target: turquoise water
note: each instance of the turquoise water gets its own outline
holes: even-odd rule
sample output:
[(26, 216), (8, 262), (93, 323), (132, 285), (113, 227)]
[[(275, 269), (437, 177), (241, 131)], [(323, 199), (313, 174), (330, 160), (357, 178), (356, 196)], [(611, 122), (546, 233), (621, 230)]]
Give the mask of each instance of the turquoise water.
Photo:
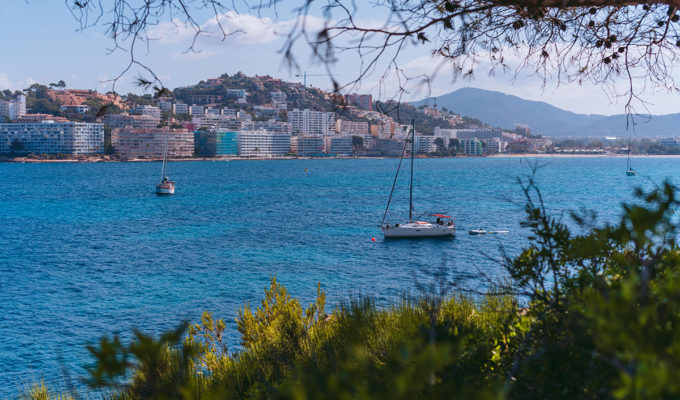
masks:
[[(174, 197), (155, 197), (154, 188), (160, 169), (160, 163), (32, 164), (0, 164), (0, 339), (0, 399), (17, 393), (26, 381), (43, 377), (50, 382), (66, 382), (65, 371), (74, 379), (83, 374), (83, 365), (90, 361), (84, 346), (114, 332), (127, 336), (134, 327), (154, 333), (175, 327), (182, 319), (196, 320), (206, 308), (227, 321), (231, 346), (238, 346), (234, 321), (238, 308), (248, 302), (257, 303), (273, 274), (306, 303), (314, 299), (317, 282), (321, 282), (332, 304), (357, 295), (372, 295), (385, 304), (442, 271), (460, 287), (482, 290), (494, 279), (500, 279), (499, 246), (515, 253), (526, 234), (519, 228), (524, 198), (515, 178), (530, 173), (527, 161), (516, 158), (416, 159), (415, 210), (445, 212), (455, 215), (460, 234), (449, 240), (382, 240), (379, 226), (398, 160), (300, 160), (280, 161), (172, 162), (170, 176), (179, 183)], [(634, 185), (649, 186), (680, 174), (680, 160), (664, 158), (635, 159), (634, 164), (642, 173), (636, 177), (625, 177), (625, 158), (541, 158), (537, 178), (549, 207), (556, 215), (581, 208), (595, 210), (603, 220), (616, 219), (622, 202), (631, 199)], [(407, 174), (402, 174), (393, 202), (394, 218), (408, 214)], [(467, 229), (510, 230), (506, 235), (469, 236)]]

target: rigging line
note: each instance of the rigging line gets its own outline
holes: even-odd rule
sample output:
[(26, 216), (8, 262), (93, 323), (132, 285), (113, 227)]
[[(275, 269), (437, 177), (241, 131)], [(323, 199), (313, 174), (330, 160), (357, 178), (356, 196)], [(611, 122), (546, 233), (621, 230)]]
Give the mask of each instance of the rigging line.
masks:
[(404, 141), (404, 145), (398, 166), (396, 175), (395, 176), (390, 194), (388, 199), (387, 206), (382, 219), (381, 226), (384, 226), (384, 222), (388, 211), (391, 200), (396, 184), (398, 176), (403, 159), (406, 150), (407, 142), (408, 141)]

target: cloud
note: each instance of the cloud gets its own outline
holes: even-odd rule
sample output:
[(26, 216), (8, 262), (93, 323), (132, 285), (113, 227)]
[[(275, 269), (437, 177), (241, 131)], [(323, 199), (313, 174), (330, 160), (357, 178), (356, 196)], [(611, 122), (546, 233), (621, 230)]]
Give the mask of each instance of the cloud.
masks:
[(4, 73), (0, 73), (0, 89), (8, 89), (13, 86), (12, 85), (11, 81), (9, 79), (8, 75)]
[(322, 28), (325, 20), (321, 18), (312, 16), (300, 17), (288, 20), (274, 20), (268, 17), (260, 17), (249, 14), (241, 14), (230, 11), (215, 17), (211, 18), (198, 27), (176, 19), (171, 22), (163, 22), (151, 29), (148, 37), (162, 44), (183, 44), (189, 46), (196, 38), (196, 45), (221, 45), (225, 44), (258, 45), (272, 43), (282, 39), (294, 28), (303, 24), (311, 32)]
[(8, 74), (0, 72), (0, 90), (22, 90), (31, 85), (38, 82), (34, 79), (30, 77), (20, 81), (14, 81), (10, 79)]

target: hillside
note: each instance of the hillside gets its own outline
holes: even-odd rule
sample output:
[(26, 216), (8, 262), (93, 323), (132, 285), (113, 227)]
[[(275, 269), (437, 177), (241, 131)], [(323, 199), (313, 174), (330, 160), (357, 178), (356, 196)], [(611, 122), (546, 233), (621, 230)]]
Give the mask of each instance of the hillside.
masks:
[[(535, 134), (557, 137), (565, 137), (569, 136), (580, 137), (626, 136), (626, 114), (608, 116), (593, 114), (579, 114), (561, 109), (544, 102), (526, 100), (519, 97), (498, 92), (472, 88), (464, 88), (436, 98), (438, 107), (445, 107), (457, 113), (480, 119), (488, 124), (512, 130), (516, 124), (528, 124)], [(676, 136), (680, 131), (680, 114), (671, 114), (650, 117), (640, 116), (636, 117), (636, 136), (653, 137)], [(433, 104), (433, 99), (429, 98), (414, 103), (415, 105), (426, 104)]]

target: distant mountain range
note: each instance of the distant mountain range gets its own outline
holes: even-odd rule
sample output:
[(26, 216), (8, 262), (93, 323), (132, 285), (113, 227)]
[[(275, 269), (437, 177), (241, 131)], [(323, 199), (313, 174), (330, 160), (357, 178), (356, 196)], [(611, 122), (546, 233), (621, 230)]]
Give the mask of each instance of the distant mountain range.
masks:
[[(593, 114), (579, 114), (561, 109), (544, 102), (526, 100), (519, 97), (498, 92), (472, 88), (464, 88), (436, 98), (437, 105), (448, 109), (458, 114), (479, 119), (487, 124), (507, 129), (514, 129), (516, 123), (530, 125), (533, 134), (555, 137), (596, 137), (613, 136), (622, 137), (630, 135), (630, 131), (626, 131), (626, 114), (608, 116)], [(636, 126), (635, 137), (664, 137), (680, 135), (680, 113), (654, 116), (636, 116)], [(417, 106), (422, 104), (433, 105), (433, 97), (412, 103)]]

